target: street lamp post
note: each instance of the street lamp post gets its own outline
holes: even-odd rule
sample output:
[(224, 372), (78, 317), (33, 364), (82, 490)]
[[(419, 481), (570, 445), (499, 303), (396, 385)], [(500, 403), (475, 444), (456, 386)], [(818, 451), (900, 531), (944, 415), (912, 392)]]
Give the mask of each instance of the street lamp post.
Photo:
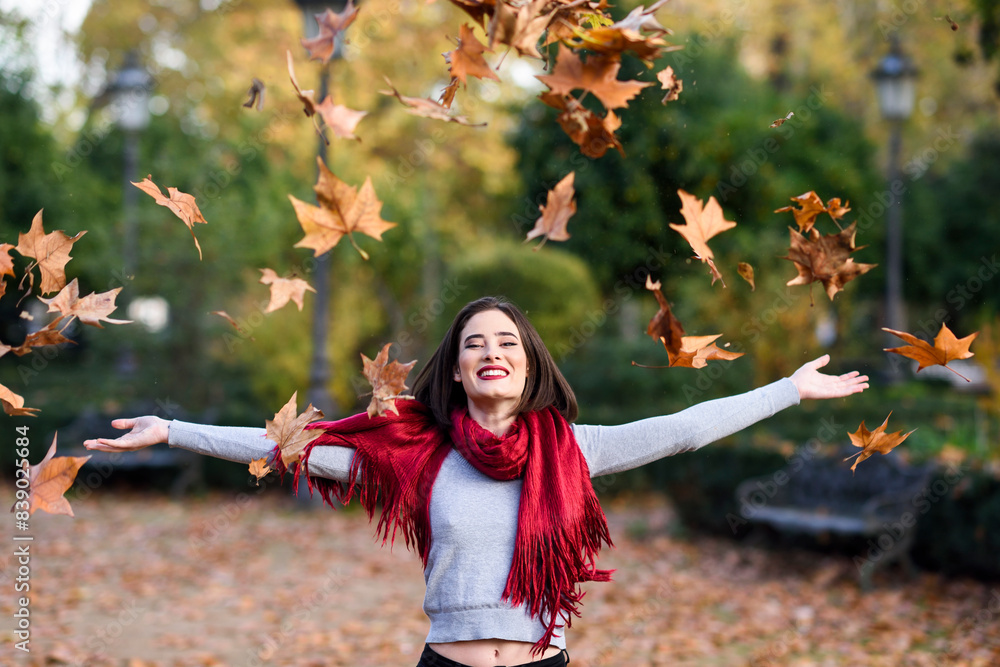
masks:
[[(326, 417), (335, 417), (336, 407), (327, 387), (331, 374), (331, 363), (327, 350), (327, 332), (329, 316), (329, 303), (331, 298), (330, 281), (330, 252), (316, 258), (313, 285), (316, 291), (311, 328), (312, 354), (309, 372), (308, 402), (323, 411)], [(303, 13), (305, 38), (311, 39), (317, 36), (319, 31), (316, 15), (324, 13), (328, 8), (340, 13), (346, 5), (348, 0), (294, 0)], [(320, 81), (318, 101), (322, 101), (329, 93), (329, 65), (322, 65), (320, 72)], [(321, 137), (318, 142), (317, 154), (325, 163), (327, 155), (326, 141)], [(341, 57), (342, 35), (337, 36), (331, 62)]]
[[(911, 61), (902, 51), (898, 37), (894, 34), (891, 40), (889, 53), (882, 58), (871, 75), (875, 82), (879, 109), (883, 118), (890, 123), (890, 131), (888, 163), (888, 179), (890, 200), (886, 213), (886, 267), (885, 326), (897, 330), (905, 330), (906, 326), (903, 293), (903, 243), (902, 196), (904, 189), (900, 174), (900, 158), (902, 138), (902, 125), (912, 114), (915, 96), (915, 81), (918, 71)], [(897, 380), (901, 377), (897, 363), (890, 362), (890, 379)]]
[[(115, 121), (124, 134), (123, 173), (122, 274), (119, 281), (124, 285), (135, 277), (138, 258), (138, 233), (136, 215), (136, 203), (140, 192), (130, 183), (139, 180), (139, 134), (148, 126), (150, 117), (148, 104), (153, 81), (151, 76), (140, 64), (138, 54), (134, 51), (128, 51), (122, 66), (115, 74), (106, 92), (110, 95)], [(134, 370), (135, 364), (131, 348), (127, 345), (122, 350), (119, 366), (121, 372), (128, 373)], [(123, 311), (127, 309), (129, 298), (127, 294), (121, 304)]]

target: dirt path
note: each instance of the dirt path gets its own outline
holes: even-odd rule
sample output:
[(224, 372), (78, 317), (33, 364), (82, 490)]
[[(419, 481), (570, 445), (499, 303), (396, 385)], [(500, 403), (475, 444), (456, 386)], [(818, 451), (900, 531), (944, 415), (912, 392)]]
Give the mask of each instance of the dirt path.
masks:
[[(393, 550), (377, 548), (367, 519), (358, 511), (300, 510), (281, 492), (247, 496), (224, 492), (179, 503), (162, 498), (100, 491), (74, 502), (75, 518), (37, 514), (32, 518), (31, 603), (31, 655), (14, 651), (10, 619), (0, 631), (2, 664), (151, 666), (364, 665), (413, 667), (428, 627), (422, 611), (423, 581), (418, 559), (399, 544)], [(670, 538), (674, 519), (662, 498), (645, 498), (606, 507), (617, 548), (606, 553), (600, 565), (617, 569), (613, 584), (589, 584), (583, 610), (568, 636), (573, 667), (639, 665), (1000, 665), (1000, 586), (923, 574), (911, 582), (895, 571), (877, 574), (878, 591), (860, 595), (850, 559), (801, 552), (773, 553), (715, 538)], [(14, 611), (16, 562), (3, 549), (0, 612), (8, 620)]]

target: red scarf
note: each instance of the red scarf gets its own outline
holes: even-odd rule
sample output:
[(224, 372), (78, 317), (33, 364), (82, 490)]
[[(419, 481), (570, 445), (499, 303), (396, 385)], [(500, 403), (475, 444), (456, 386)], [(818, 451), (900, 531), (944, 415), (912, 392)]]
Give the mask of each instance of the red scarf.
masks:
[[(521, 414), (503, 437), (497, 437), (472, 419), (465, 408), (454, 408), (450, 430), (437, 425), (429, 408), (414, 400), (396, 401), (400, 414), (369, 418), (366, 412), (334, 422), (315, 422), (305, 428), (323, 428), (325, 433), (305, 447), (300, 465), (293, 464), (296, 490), (301, 472), (305, 471), (310, 493), (315, 485), (326, 502), (332, 506), (334, 497), (347, 504), (360, 485), (359, 499), (371, 519), (379, 502), (383, 505), (377, 529), (385, 543), (394, 541), (397, 528), (402, 531), (407, 547), (415, 546), (426, 567), (431, 537), (429, 510), (431, 488), (443, 461), (453, 446), (479, 471), (495, 480), (523, 479), (513, 560), (502, 598), (515, 606), (523, 605), (546, 626), (546, 631), (532, 650), (537, 654), (550, 644), (561, 617), (568, 628), (583, 596), (578, 584), (585, 581), (609, 581), (612, 570), (597, 570), (595, 563), (602, 542), (612, 545), (604, 515), (591, 485), (588, 467), (567, 421), (553, 408)], [(308, 458), (315, 446), (335, 445), (355, 448), (363, 455), (353, 457), (349, 483), (308, 476)], [(273, 458), (280, 475), (286, 471), (276, 446)]]

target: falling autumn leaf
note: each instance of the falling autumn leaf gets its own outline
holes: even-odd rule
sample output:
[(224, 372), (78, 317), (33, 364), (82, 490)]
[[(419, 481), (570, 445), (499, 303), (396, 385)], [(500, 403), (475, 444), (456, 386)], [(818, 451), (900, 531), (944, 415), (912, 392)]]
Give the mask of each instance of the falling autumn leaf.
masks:
[(680, 354), (684, 331), (682, 325), (673, 314), (669, 303), (661, 292), (661, 285), (659, 281), (654, 282), (647, 274), (645, 288), (653, 292), (659, 305), (659, 310), (649, 322), (646, 333), (652, 337), (654, 341), (658, 341), (663, 344), (669, 355), (676, 355)]
[(319, 176), (314, 188), (320, 206), (315, 206), (288, 195), (306, 236), (294, 246), (312, 248), (316, 257), (336, 246), (340, 239), (346, 235), (354, 248), (367, 260), (370, 256), (355, 243), (353, 232), (359, 232), (381, 241), (382, 234), (397, 225), (380, 218), (382, 203), (377, 198), (369, 175), (362, 186), (360, 191), (337, 178), (318, 156)]
[(59, 291), (66, 285), (65, 266), (71, 258), (70, 253), (73, 244), (87, 232), (83, 230), (71, 238), (61, 231), (56, 231), (46, 234), (43, 227), (42, 210), (39, 210), (34, 217), (28, 234), (19, 233), (18, 244), (15, 249), (20, 255), (36, 260), (25, 269), (30, 282), (33, 286), (33, 275), (32, 270), (35, 265), (39, 268), (42, 280), (41, 293), (46, 294)]
[(706, 367), (709, 360), (731, 360), (741, 357), (744, 353), (731, 352), (720, 348), (714, 343), (722, 334), (702, 336), (685, 336), (681, 338), (679, 351), (675, 354), (667, 353), (670, 362), (668, 366), (647, 366), (633, 361), (631, 365), (647, 368), (665, 368), (684, 367), (697, 369)]
[(812, 229), (819, 214), (826, 212), (839, 227), (838, 220), (851, 210), (848, 203), (842, 204), (840, 198), (832, 198), (824, 205), (822, 201), (813, 190), (790, 199), (800, 207), (788, 206), (777, 209), (774, 213), (792, 211), (796, 223), (803, 234), (808, 232)]
[(571, 50), (561, 43), (552, 75), (536, 75), (555, 95), (570, 95), (573, 90), (582, 89), (596, 96), (607, 109), (622, 108), (645, 87), (653, 85), (649, 82), (629, 81), (619, 81), (616, 77), (621, 65), (619, 61), (609, 57), (600, 55), (592, 55), (584, 62)]
[(335, 136), (346, 139), (360, 140), (354, 133), (355, 128), (368, 112), (351, 109), (343, 105), (334, 104), (332, 98), (326, 97), (321, 103), (315, 106), (315, 110), (323, 119), (325, 124), (332, 129)]
[(780, 126), (784, 124), (788, 120), (789, 120), (794, 116), (794, 112), (790, 111), (785, 117), (779, 118), (773, 121), (769, 126), (771, 128), (775, 128)]
[(324, 13), (315, 15), (319, 28), (319, 34), (314, 38), (301, 40), (302, 45), (309, 51), (311, 60), (318, 60), (325, 64), (329, 62), (333, 55), (338, 35), (346, 30), (356, 18), (359, 9), (354, 6), (353, 0), (348, 0), (343, 10), (339, 14), (328, 8)]
[(324, 432), (319, 429), (304, 430), (306, 425), (323, 417), (323, 412), (310, 405), (300, 414), (296, 416), (297, 391), (289, 400), (275, 415), (274, 420), (266, 420), (266, 427), (267, 437), (279, 446), (282, 464), (288, 467), (299, 460), (305, 447)]
[(832, 300), (837, 292), (841, 291), (848, 282), (877, 266), (876, 264), (855, 263), (848, 255), (862, 248), (855, 248), (856, 221), (839, 233), (821, 236), (815, 228), (811, 228), (806, 236), (789, 227), (791, 242), (788, 255), (783, 258), (792, 260), (799, 274), (785, 284), (789, 286), (798, 285), (807, 285), (813, 282), (821, 282), (828, 296)]
[(649, 67), (665, 52), (680, 50), (683, 46), (670, 46), (659, 36), (670, 32), (655, 19), (654, 12), (667, 1), (660, 0), (647, 8), (641, 6), (634, 8), (623, 20), (607, 25), (599, 25), (586, 29), (574, 28), (572, 38), (564, 40), (575, 48), (582, 48), (595, 52), (620, 57), (624, 52), (629, 51)]
[(452, 77), (449, 83), (442, 91), (438, 100), (440, 105), (447, 109), (450, 109), (456, 95), (460, 82), (457, 77)]
[(558, 95), (547, 91), (538, 97), (546, 104), (561, 111), (556, 120), (574, 143), (579, 145), (584, 155), (595, 159), (603, 156), (608, 149), (615, 147), (624, 158), (626, 154), (614, 133), (622, 124), (613, 111), (608, 111), (606, 116), (602, 118), (582, 105), (577, 99), (570, 95)]
[(526, 242), (542, 234), (545, 238), (533, 250), (538, 250), (547, 240), (560, 241), (566, 241), (571, 237), (566, 230), (568, 220), (576, 211), (574, 183), (575, 172), (571, 172), (560, 180), (555, 187), (548, 192), (546, 204), (538, 206), (543, 215), (537, 220), (534, 228), (527, 233)]
[(886, 348), (885, 351), (898, 354), (919, 362), (918, 372), (926, 367), (934, 365), (941, 365), (955, 373), (967, 381), (969, 380), (947, 365), (952, 360), (969, 358), (975, 355), (968, 348), (980, 332), (975, 332), (959, 340), (943, 322), (941, 328), (934, 340), (934, 346), (908, 333), (883, 327), (883, 331), (894, 334), (911, 345), (893, 348)]
[(707, 244), (708, 240), (718, 234), (735, 227), (737, 223), (725, 220), (721, 207), (713, 195), (703, 207), (701, 200), (683, 190), (677, 190), (682, 202), (681, 213), (687, 223), (683, 225), (670, 223), (670, 227), (679, 233), (688, 241), (698, 258), (709, 266), (712, 276), (712, 285), (718, 278), (725, 287), (724, 281), (714, 262), (714, 256)]
[(28, 334), (20, 346), (10, 348), (9, 346), (4, 346), (18, 356), (23, 356), (31, 352), (33, 348), (51, 345), (70, 344), (76, 343), (62, 334), (62, 331), (69, 322), (68, 320), (61, 329), (57, 327), (62, 323), (63, 316), (61, 316), (39, 330)]
[(541, 59), (543, 55), (537, 50), (538, 41), (556, 16), (555, 7), (549, 0), (528, 0), (517, 5), (502, 1), (495, 2), (491, 20), (487, 29), (488, 41), (491, 49), (497, 43), (509, 46), (516, 50), (518, 54)]
[(304, 293), (307, 290), (315, 293), (315, 289), (310, 286), (307, 281), (299, 278), (281, 278), (270, 268), (259, 269), (263, 274), (259, 282), (270, 286), (270, 301), (264, 312), (269, 313), (281, 308), (291, 300), (295, 303), (301, 312), (303, 306)]
[(947, 13), (944, 17), (935, 17), (935, 20), (945, 20), (949, 25), (952, 31), (959, 31), (959, 24), (953, 20)]
[(104, 328), (99, 322), (104, 321), (110, 324), (126, 324), (132, 321), (111, 319), (107, 317), (116, 309), (115, 299), (122, 288), (119, 287), (104, 293), (92, 293), (83, 298), (79, 298), (79, 284), (75, 278), (54, 297), (48, 299), (39, 297), (40, 301), (48, 305), (48, 312), (58, 312), (67, 317), (77, 317), (81, 323), (100, 328)]
[(683, 81), (676, 78), (673, 68), (669, 66), (657, 73), (657, 79), (661, 84), (661, 89), (667, 91), (661, 100), (661, 104), (666, 104), (667, 102), (677, 100), (680, 94), (683, 90)]
[(405, 379), (416, 363), (416, 359), (403, 365), (397, 361), (388, 362), (388, 353), (392, 343), (387, 343), (378, 354), (374, 361), (361, 354), (363, 362), (363, 374), (373, 387), (373, 395), (368, 407), (367, 412), (370, 418), (376, 415), (382, 416), (389, 411), (398, 414), (395, 404), (396, 399), (410, 398), (402, 395), (406, 390)]
[(249, 336), (249, 330), (244, 327), (225, 311), (218, 310), (220, 311), (211, 311), (210, 314), (218, 315), (227, 321), (243, 336), (248, 336), (251, 341), (256, 340), (251, 336)]
[(52, 514), (61, 514), (74, 516), (73, 510), (63, 494), (71, 487), (79, 470), (92, 456), (53, 458), (56, 451), (56, 439), (54, 435), (52, 443), (45, 457), (37, 464), (29, 467), (29, 515), (39, 510)]
[(464, 116), (450, 114), (449, 108), (430, 99), (405, 96), (399, 93), (387, 77), (385, 82), (391, 87), (389, 91), (383, 90), (377, 91), (381, 94), (394, 96), (406, 107), (406, 111), (414, 115), (439, 120), (454, 122), (462, 125), (478, 127), (485, 127), (487, 123), (473, 123)]
[(499, 81), (499, 77), (486, 61), (482, 54), (491, 50), (478, 41), (474, 34), (472, 26), (463, 23), (460, 27), (460, 35), (457, 41), (457, 48), (445, 54), (445, 58), (449, 65), (449, 71), (452, 77), (460, 80), (462, 84), (467, 84), (467, 77), (472, 76), (483, 79), (490, 79)]
[(259, 486), (259, 480), (265, 477), (273, 470), (267, 463), (267, 457), (260, 457), (262, 458), (252, 460), (249, 464), (249, 472), (256, 477), (256, 485)]
[(739, 262), (737, 267), (738, 273), (744, 280), (750, 284), (752, 291), (755, 291), (755, 282), (754, 269), (749, 263), (743, 262)]
[(0, 385), (0, 403), (2, 403), (3, 409), (6, 414), (12, 416), (34, 416), (41, 409), (24, 407), (24, 398), (12, 391), (4, 385)]
[(265, 84), (259, 79), (254, 77), (247, 94), (249, 99), (242, 105), (245, 108), (256, 108), (259, 112), (263, 107), (265, 92)]
[(0, 246), (0, 296), (4, 296), (6, 289), (6, 282), (4, 279), (6, 275), (15, 276), (13, 259), (9, 252), (15, 248), (14, 244), (2, 243)]
[(147, 175), (145, 179), (138, 183), (132, 181), (133, 185), (154, 198), (157, 204), (169, 208), (188, 227), (199, 254), (199, 259), (202, 259), (202, 252), (194, 231), (194, 223), (207, 223), (199, 209), (195, 199), (192, 195), (181, 192), (176, 187), (168, 187), (169, 198), (163, 196), (159, 187), (151, 180), (151, 176)]
[(859, 463), (867, 459), (875, 453), (886, 454), (905, 440), (914, 430), (902, 435), (900, 430), (889, 434), (885, 433), (887, 426), (888, 420), (892, 413), (890, 412), (881, 426), (877, 427), (874, 431), (868, 431), (863, 421), (856, 432), (848, 434), (854, 446), (862, 448), (861, 451), (844, 459), (846, 461), (856, 456), (857, 458), (851, 468), (853, 474)]

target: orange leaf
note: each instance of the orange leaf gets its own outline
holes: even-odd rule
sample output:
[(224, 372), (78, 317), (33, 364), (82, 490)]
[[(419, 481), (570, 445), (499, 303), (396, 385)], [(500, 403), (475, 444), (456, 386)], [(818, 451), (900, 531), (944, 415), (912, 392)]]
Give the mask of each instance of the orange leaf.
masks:
[(659, 305), (659, 310), (649, 322), (646, 333), (656, 341), (662, 342), (669, 355), (680, 355), (684, 331), (681, 324), (672, 313), (670, 305), (662, 294), (660, 281), (653, 282), (647, 274), (645, 288), (653, 292)]
[(118, 324), (131, 323), (131, 321), (110, 319), (108, 316), (116, 309), (115, 300), (122, 288), (119, 287), (104, 293), (93, 293), (81, 299), (79, 297), (79, 285), (76, 277), (54, 297), (47, 299), (39, 297), (39, 300), (48, 305), (48, 312), (60, 312), (62, 316), (77, 317), (81, 323), (103, 328), (100, 322), (104, 321), (110, 324)]
[(82, 231), (71, 238), (60, 230), (45, 234), (43, 226), (41, 209), (34, 217), (28, 234), (19, 233), (18, 244), (15, 249), (21, 255), (36, 260), (27, 270), (29, 280), (33, 281), (31, 270), (36, 264), (39, 268), (42, 280), (41, 293), (46, 294), (59, 291), (66, 285), (65, 266), (71, 258), (70, 253), (72, 246), (87, 231)]
[(856, 222), (837, 234), (821, 236), (815, 228), (811, 228), (806, 236), (789, 227), (791, 242), (788, 256), (783, 257), (793, 262), (799, 275), (787, 282), (788, 286), (809, 284), (821, 281), (830, 300), (850, 281), (877, 266), (873, 264), (856, 263), (848, 255), (860, 249), (855, 247)]
[(138, 183), (132, 182), (133, 185), (154, 198), (157, 204), (169, 208), (188, 227), (199, 253), (199, 259), (202, 259), (202, 252), (194, 231), (194, 223), (206, 224), (207, 222), (202, 215), (193, 196), (182, 192), (173, 187), (168, 187), (169, 198), (163, 196), (159, 187), (151, 181), (151, 176), (147, 175), (145, 179)]
[(491, 48), (497, 43), (513, 47), (519, 54), (541, 59), (543, 55), (536, 49), (541, 36), (552, 22), (556, 14), (557, 3), (550, 4), (550, 0), (529, 0), (523, 4), (517, 5), (502, 1), (494, 3), (494, 10), (488, 29), (489, 44)]
[(533, 249), (537, 251), (546, 240), (561, 241), (569, 240), (570, 236), (566, 230), (568, 220), (576, 211), (574, 183), (575, 172), (571, 172), (560, 180), (554, 188), (548, 192), (546, 205), (539, 205), (542, 215), (537, 221), (534, 228), (527, 233), (526, 241), (541, 235), (546, 238), (538, 245)]
[(294, 246), (313, 248), (316, 257), (336, 246), (342, 236), (346, 235), (359, 253), (367, 260), (368, 256), (354, 241), (352, 233), (358, 231), (379, 240), (384, 232), (396, 226), (396, 223), (385, 221), (380, 216), (382, 204), (376, 197), (370, 177), (367, 177), (359, 192), (339, 179), (326, 167), (321, 158), (317, 157), (320, 175), (314, 187), (320, 206), (314, 206), (289, 195), (299, 221), (306, 236)]
[(456, 49), (445, 54), (446, 61), (450, 64), (449, 71), (451, 76), (460, 80), (463, 84), (467, 84), (467, 76), (472, 76), (483, 79), (490, 79), (499, 81), (499, 77), (486, 61), (482, 54), (488, 51), (493, 52), (479, 42), (475, 36), (472, 27), (467, 24), (462, 24)]
[(350, 109), (343, 105), (334, 105), (331, 97), (326, 97), (321, 103), (315, 106), (315, 110), (323, 119), (326, 125), (332, 129), (335, 136), (340, 138), (361, 140), (353, 133), (357, 125), (369, 112)]
[(216, 314), (228, 321), (237, 331), (239, 333), (244, 336), (248, 336), (251, 341), (256, 340), (251, 336), (249, 336), (250, 331), (245, 327), (240, 324), (231, 316), (225, 311), (211, 311), (210, 314)]
[(622, 108), (645, 87), (653, 85), (649, 82), (627, 81), (619, 81), (616, 77), (621, 65), (615, 58), (599, 55), (591, 55), (585, 63), (572, 51), (560, 43), (559, 51), (552, 74), (535, 76), (550, 88), (552, 93), (559, 95), (570, 95), (574, 89), (582, 89), (594, 94), (607, 109)]
[(947, 366), (948, 362), (958, 359), (966, 359), (975, 355), (969, 349), (973, 340), (978, 336), (979, 332), (975, 332), (959, 340), (943, 322), (941, 328), (935, 338), (933, 346), (908, 333), (885, 328), (882, 329), (901, 338), (911, 345), (894, 348), (886, 348), (885, 351), (895, 353), (919, 362), (918, 372), (926, 367), (934, 365), (941, 365), (951, 370), (968, 381), (968, 379)]
[(326, 65), (332, 58), (336, 43), (337, 36), (344, 31), (356, 18), (358, 10), (353, 4), (353, 0), (348, 0), (344, 9), (339, 14), (328, 8), (324, 13), (315, 15), (319, 28), (319, 34), (314, 38), (301, 40), (302, 45), (309, 51), (311, 60), (319, 60)]
[(266, 285), (270, 285), (270, 301), (264, 313), (269, 313), (281, 308), (291, 300), (298, 306), (300, 312), (303, 307), (304, 294), (306, 290), (314, 292), (317, 291), (309, 285), (307, 281), (297, 278), (286, 279), (278, 277), (275, 271), (269, 268), (259, 269), (263, 274), (259, 282)]
[(401, 395), (407, 388), (405, 384), (406, 377), (416, 363), (416, 359), (403, 365), (397, 361), (388, 362), (388, 353), (392, 343), (387, 343), (378, 354), (374, 361), (361, 354), (363, 362), (363, 373), (373, 388), (373, 396), (366, 411), (370, 418), (376, 415), (382, 416), (389, 411), (398, 414), (395, 404), (396, 399), (409, 398)]
[(743, 262), (738, 262), (738, 274), (750, 284), (752, 291), (755, 291), (755, 282), (754, 269), (749, 263)]
[(3, 409), (6, 414), (12, 416), (33, 416), (41, 410), (35, 408), (28, 408), (24, 407), (24, 398), (15, 393), (5, 386), (0, 385), (0, 403), (2, 403)]
[(559, 95), (549, 92), (540, 94), (539, 98), (548, 105), (561, 111), (556, 120), (573, 142), (579, 145), (584, 155), (595, 159), (602, 157), (609, 148), (616, 148), (624, 158), (625, 152), (614, 133), (621, 125), (620, 121), (613, 111), (609, 111), (603, 119), (585, 107), (575, 98), (569, 95)]
[(850, 210), (849, 202), (842, 205), (840, 198), (831, 198), (825, 206), (815, 191), (811, 191), (790, 199), (800, 207), (789, 206), (778, 209), (774, 212), (792, 211), (800, 232), (807, 233), (812, 229), (819, 214), (826, 212), (835, 222), (841, 218)]
[(415, 98), (401, 95), (392, 85), (391, 81), (386, 77), (386, 82), (391, 87), (391, 91), (380, 90), (379, 93), (394, 96), (406, 107), (406, 111), (417, 116), (452, 122), (468, 126), (486, 126), (486, 123), (474, 124), (464, 116), (450, 114), (448, 107), (426, 98)]
[(677, 100), (680, 94), (683, 90), (683, 81), (676, 78), (673, 67), (669, 66), (657, 74), (657, 79), (661, 84), (661, 89), (667, 91), (660, 103), (665, 105), (667, 102)]
[(668, 355), (670, 359), (670, 367), (704, 368), (709, 360), (731, 360), (741, 357), (745, 353), (738, 353), (727, 351), (716, 346), (714, 342), (723, 334), (704, 336), (684, 336), (681, 340), (681, 349), (676, 355)]
[(37, 464), (29, 467), (29, 515), (40, 509), (48, 513), (74, 516), (71, 506), (63, 495), (72, 485), (79, 470), (91, 457), (63, 457), (53, 458), (56, 451), (56, 439), (55, 435), (46, 456)]
[(267, 457), (260, 457), (262, 458), (252, 460), (249, 464), (249, 472), (254, 475), (257, 481), (255, 485), (259, 486), (259, 480), (263, 478), (273, 470), (267, 463)]
[(289, 400), (275, 415), (274, 420), (266, 420), (266, 427), (267, 437), (279, 446), (281, 459), (285, 466), (289, 467), (300, 459), (302, 452), (307, 445), (324, 433), (321, 429), (304, 430), (306, 425), (323, 417), (323, 413), (310, 404), (301, 415), (296, 416), (297, 391)]
[(872, 431), (867, 430), (863, 421), (856, 432), (848, 434), (854, 446), (862, 448), (862, 451), (844, 459), (844, 462), (856, 456), (858, 457), (851, 468), (853, 474), (859, 463), (867, 459), (875, 453), (886, 454), (905, 440), (914, 430), (900, 436), (901, 431), (889, 434), (885, 433), (887, 426), (888, 420), (892, 413), (890, 412), (881, 426)]
[(769, 125), (770, 128), (774, 128), (779, 127), (789, 120), (794, 116), (794, 112), (789, 111), (787, 115), (783, 117), (776, 119)]
[(706, 243), (710, 238), (722, 232), (735, 227), (737, 223), (725, 220), (721, 207), (713, 195), (703, 207), (701, 200), (683, 190), (677, 190), (682, 202), (681, 213), (687, 224), (681, 225), (670, 223), (670, 227), (679, 233), (688, 241), (698, 258), (709, 265), (712, 275), (712, 285), (717, 279), (722, 280), (721, 276), (714, 264), (714, 255)]

